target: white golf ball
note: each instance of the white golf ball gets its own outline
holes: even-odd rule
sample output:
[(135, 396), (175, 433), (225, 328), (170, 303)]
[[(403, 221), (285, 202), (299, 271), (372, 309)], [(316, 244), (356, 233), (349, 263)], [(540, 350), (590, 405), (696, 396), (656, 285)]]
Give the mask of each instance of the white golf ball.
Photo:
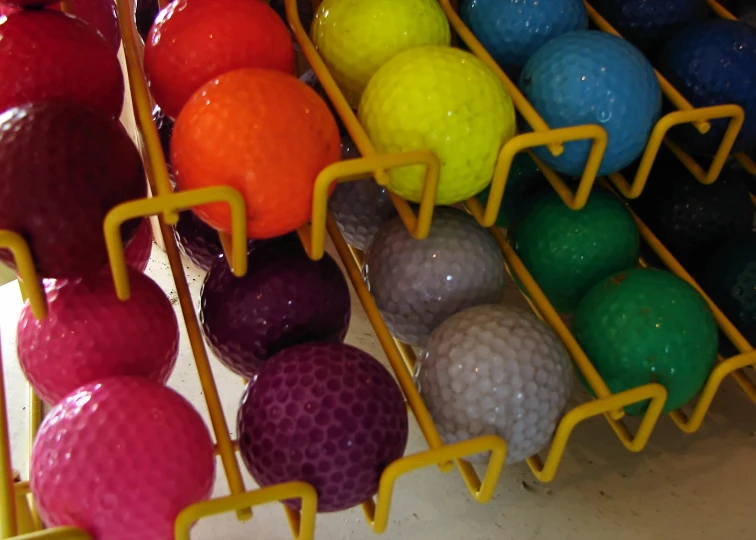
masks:
[[(434, 330), (418, 362), (417, 384), (444, 442), (453, 443), (488, 434), (500, 435), (508, 443), (507, 464), (520, 462), (544, 449), (551, 439), (572, 388), (572, 370), (569, 355), (557, 335), (530, 311), (501, 305), (479, 305), (456, 313)], [(487, 457), (479, 454), (469, 461), (480, 462)]]

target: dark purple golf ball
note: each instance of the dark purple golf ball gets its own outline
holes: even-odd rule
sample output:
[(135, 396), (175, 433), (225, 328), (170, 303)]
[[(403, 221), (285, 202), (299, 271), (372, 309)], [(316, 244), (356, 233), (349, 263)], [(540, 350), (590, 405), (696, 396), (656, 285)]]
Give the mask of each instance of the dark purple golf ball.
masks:
[(173, 228), (174, 237), (181, 253), (201, 269), (207, 271), (223, 252), (217, 232), (198, 218), (190, 209), (179, 213), (179, 221)]
[(253, 377), (268, 358), (288, 347), (309, 342), (342, 342), (347, 332), (351, 313), (349, 290), (345, 279), (335, 261), (327, 253), (320, 261), (313, 261), (307, 256), (298, 239), (294, 236), (256, 243), (248, 256), (248, 273), (240, 279), (232, 274), (223, 258), (214, 262), (205, 278), (201, 295), (200, 317), (207, 342), (214, 353), (229, 369), (247, 378)]
[[(311, 484), (318, 493), (318, 512), (339, 511), (356, 505), (377, 493), (380, 476), (385, 467), (403, 455), (408, 438), (408, 419), (402, 393), (389, 372), (373, 357), (354, 347), (339, 343), (312, 343), (289, 348), (269, 360), (247, 388), (242, 398), (237, 420), (237, 430), (242, 458), (250, 473), (261, 486), (291, 481), (303, 481)], [(287, 501), (290, 506), (299, 507), (299, 500)]]

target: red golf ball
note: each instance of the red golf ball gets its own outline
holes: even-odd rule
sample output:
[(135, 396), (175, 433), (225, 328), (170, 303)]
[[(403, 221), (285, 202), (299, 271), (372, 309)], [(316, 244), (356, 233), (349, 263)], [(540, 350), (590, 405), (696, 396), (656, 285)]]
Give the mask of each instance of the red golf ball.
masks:
[(127, 265), (143, 273), (149, 262), (152, 250), (153, 242), (152, 229), (149, 218), (143, 218), (133, 238), (126, 245), (124, 249), (125, 258)]
[[(120, 122), (85, 106), (66, 101), (51, 101), (30, 104), (8, 110), (0, 115), (0, 229), (8, 229), (20, 233), (27, 240), (39, 272), (45, 278), (72, 278), (98, 271), (108, 262), (102, 223), (108, 212), (120, 203), (146, 196), (147, 188), (141, 158), (137, 149)], [(128, 241), (135, 233), (141, 221), (137, 218), (124, 224), (121, 229), (124, 241)], [(6, 250), (0, 250), (0, 260), (13, 264), (13, 260)]]
[(189, 2), (185, 0), (176, 0), (161, 11), (151, 28), (145, 44), (144, 63), (153, 97), (164, 113), (173, 118), (177, 117), (184, 104), (203, 84), (222, 74), (242, 68), (267, 68), (293, 74), (295, 65), (294, 49), (288, 29), (275, 12), (266, 2), (245, 0), (204, 0), (200, 2)]
[[(337, 511), (355, 506), (376, 493), (381, 473), (386, 466), (403, 455), (408, 437), (408, 419), (402, 393), (391, 375), (375, 358), (354, 347), (340, 343), (301, 344), (285, 350), (268, 360), (243, 395), (237, 421), (240, 449), (244, 462), (256, 481), (263, 486), (290, 481), (308, 481), (318, 492), (318, 512)], [(300, 501), (288, 501), (291, 506), (297, 507)]]
[(124, 98), (124, 83), (122, 71), (116, 54), (103, 36), (87, 23), (75, 17), (51, 10), (26, 10), (10, 14), (5, 20), (0, 22), (0, 70), (5, 84), (0, 85), (0, 111), (26, 103), (52, 99), (72, 100), (101, 111), (114, 118), (120, 117)]
[(145, 377), (164, 384), (172, 373), (177, 358), (179, 339), (178, 320), (170, 302), (160, 287), (152, 279), (131, 268), (128, 273), (131, 289), (131, 298), (123, 302), (117, 298), (109, 269), (104, 269), (98, 275), (82, 279), (59, 282), (47, 281), (48, 315), (44, 320), (37, 320), (32, 314), (28, 302), (23, 308), (17, 329), (17, 349), (21, 368), (37, 394), (47, 403), (54, 404), (81, 385), (110, 376), (128, 375)]
[(212, 439), (201, 417), (188, 401), (171, 389), (149, 380), (135, 377), (114, 377), (80, 387), (52, 409), (41, 426), (32, 448), (30, 487), (42, 520), (48, 527), (71, 526), (82, 528), (99, 540), (174, 540), (174, 519), (186, 506), (207, 499), (211, 493), (215, 475), (215, 459)]

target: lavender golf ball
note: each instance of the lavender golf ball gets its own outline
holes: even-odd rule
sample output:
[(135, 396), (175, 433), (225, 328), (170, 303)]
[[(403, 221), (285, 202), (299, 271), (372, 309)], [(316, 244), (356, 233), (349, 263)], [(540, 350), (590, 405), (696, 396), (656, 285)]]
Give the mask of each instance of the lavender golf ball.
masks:
[(343, 341), (348, 329), (351, 313), (349, 291), (344, 277), (335, 261), (327, 253), (320, 261), (313, 261), (307, 255), (295, 236), (268, 241), (256, 242), (248, 257), (248, 273), (239, 279), (232, 274), (224, 258), (217, 259), (206, 275), (201, 294), (200, 318), (207, 343), (221, 362), (233, 371), (244, 377), (251, 378), (268, 358), (286, 348), (298, 344), (315, 341)]
[(471, 306), (499, 302), (503, 294), (505, 277), (503, 256), (493, 237), (465, 212), (447, 207), (439, 207), (435, 209), (429, 236), (420, 241), (411, 236), (400, 218), (396, 217), (381, 227), (366, 255), (364, 271), (371, 292), (390, 332), (398, 339), (414, 346), (423, 346), (434, 329), (452, 314)]
[[(237, 430), (242, 458), (250, 472), (261, 487), (289, 481), (303, 481), (311, 484), (318, 493), (318, 512), (342, 511), (358, 504), (376, 493), (381, 473), (386, 466), (403, 455), (408, 438), (408, 419), (402, 393), (391, 375), (376, 359), (359, 349), (340, 343), (299, 345), (282, 351), (267, 362), (248, 386), (243, 396), (237, 418)], [(294, 507), (300, 506), (297, 500), (286, 503)]]
[[(517, 463), (541, 451), (549, 442), (569, 396), (572, 385), (571, 365), (567, 351), (554, 332), (529, 311), (498, 305), (483, 305), (467, 309), (450, 317), (433, 332), (419, 360), (417, 381), (422, 396), (445, 442), (452, 443), (488, 434), (498, 434), (508, 443), (507, 464)], [(470, 461), (481, 461), (484, 456), (477, 456)]]
[[(329, 200), (329, 207), (339, 228), (347, 243), (358, 249), (365, 251), (371, 244), (375, 235), (382, 224), (396, 215), (396, 210), (385, 187), (379, 186), (371, 176), (366, 178), (337, 185)], [(360, 157), (360, 153), (349, 136), (343, 136), (342, 141), (342, 159), (351, 159)]]

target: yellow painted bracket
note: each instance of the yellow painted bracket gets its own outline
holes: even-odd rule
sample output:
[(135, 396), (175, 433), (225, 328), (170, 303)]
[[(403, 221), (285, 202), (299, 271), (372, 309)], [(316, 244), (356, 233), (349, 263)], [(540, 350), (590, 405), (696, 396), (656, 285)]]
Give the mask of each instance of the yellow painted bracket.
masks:
[[(501, 231), (495, 227), (491, 227), (490, 230), (502, 250), (509, 269), (515, 274), (526, 290), (535, 309), (536, 314), (548, 323), (565, 345), (575, 364), (585, 378), (593, 393), (600, 399), (611, 397), (611, 392), (571, 333), (527, 269), (508, 242)], [(470, 213), (480, 221), (483, 214), (483, 207), (476, 198), (470, 198), (465, 204)], [(612, 417), (618, 420), (624, 416), (624, 412), (621, 408), (612, 412)]]
[(13, 540), (93, 540), (92, 536), (84, 530), (72, 527), (57, 527), (59, 528), (47, 529), (13, 537)]
[[(642, 191), (654, 160), (663, 141), (700, 183), (709, 184), (716, 181), (731, 151), (732, 147), (744, 121), (744, 113), (741, 107), (734, 105), (724, 105), (696, 108), (656, 70), (654, 70), (663, 93), (678, 110), (663, 116), (653, 130), (634, 180), (631, 187), (620, 173), (609, 175), (613, 182), (626, 198), (637, 198)], [(664, 140), (669, 129), (680, 124), (691, 123), (703, 135), (710, 130), (709, 120), (730, 118), (722, 140), (718, 147), (708, 171), (704, 171), (696, 161), (676, 144), (668, 139)], [(584, 0), (588, 14), (593, 23), (603, 31), (621, 38), (620, 33), (593, 8), (588, 1)], [(710, 6), (717, 3), (708, 0)]]
[[(727, 159), (744, 121), (744, 112), (742, 108), (736, 105), (721, 105), (711, 107), (687, 110), (674, 111), (661, 118), (654, 128), (648, 142), (631, 186), (621, 173), (613, 173), (608, 176), (623, 196), (629, 199), (634, 199), (640, 196), (645, 186), (652, 167), (662, 143), (666, 145), (695, 177), (698, 181), (704, 184), (711, 184), (717, 179)], [(707, 171), (702, 168), (695, 160), (670, 139), (665, 139), (667, 132), (674, 126), (687, 123), (692, 123), (694, 119), (705, 119), (730, 118), (722, 141)]]
[(518, 135), (506, 142), (499, 153), (487, 203), (483, 216), (478, 221), (481, 226), (488, 228), (495, 224), (502, 202), (508, 177), (514, 157), (519, 153), (537, 146), (543, 146), (555, 141), (564, 142), (588, 138), (593, 141), (582, 177), (574, 194), (563, 179), (530, 153), (536, 163), (543, 171), (547, 179), (566, 205), (574, 210), (578, 210), (584, 207), (589, 196), (604, 154), (608, 140), (606, 131), (598, 125), (588, 125), (555, 129), (543, 132), (531, 132)]
[(274, 502), (280, 502), (291, 499), (301, 499), (301, 512), (287, 512), (295, 540), (310, 540), (314, 539), (315, 522), (317, 510), (317, 493), (311, 485), (303, 482), (290, 482), (261, 488), (251, 491), (196, 503), (183, 509), (178, 516), (175, 523), (175, 540), (190, 540), (190, 529), (199, 519), (224, 513)]
[(309, 256), (316, 261), (323, 256), (328, 198), (332, 185), (337, 182), (348, 182), (364, 178), (366, 174), (378, 168), (387, 169), (403, 166), (420, 164), (425, 166), (425, 182), (418, 216), (416, 217), (407, 204), (403, 201), (409, 214), (401, 216), (408, 230), (417, 238), (425, 238), (429, 231), (435, 204), (436, 191), (440, 168), (440, 163), (436, 155), (430, 150), (413, 151), (353, 159), (336, 162), (323, 169), (319, 174), (315, 182), (311, 226), (298, 230), (302, 242)]
[(5, 393), (4, 373), (1, 347), (0, 350), (0, 539), (13, 538), (18, 532), (18, 517), (16, 509), (16, 498), (15, 477), (11, 461), (11, 456), (7, 408)]
[(47, 314), (47, 304), (42, 282), (39, 277), (32, 256), (31, 251), (25, 239), (17, 233), (7, 230), (0, 230), (0, 248), (8, 249), (13, 256), (15, 263), (23, 296), (29, 300), (33, 315), (38, 319), (44, 319)]
[[(377, 504), (372, 498), (362, 503), (364, 513), (371, 528), (377, 533), (386, 531), (395, 482), (403, 475), (419, 469), (453, 461), (457, 462), (473, 497), (480, 503), (486, 503), (491, 499), (505, 462), (507, 450), (506, 442), (498, 436), (486, 435), (400, 458), (388, 465), (381, 475), (377, 497)], [(465, 457), (485, 452), (492, 452), (483, 480), (481, 481), (469, 463), (461, 459)]]
[(743, 152), (734, 154), (734, 158), (739, 162), (748, 173), (752, 175), (756, 175), (756, 162)]
[(737, 20), (737, 18), (725, 8), (715, 0), (706, 0), (709, 8), (717, 14), (721, 18), (732, 20)]
[[(645, 447), (660, 417), (667, 395), (666, 389), (659, 384), (653, 383), (618, 393), (602, 399), (594, 400), (578, 405), (562, 417), (556, 431), (545, 462), (537, 455), (529, 457), (527, 462), (534, 476), (540, 481), (545, 483), (553, 480), (563, 456), (567, 442), (572, 432), (579, 423), (596, 416), (604, 415), (625, 447), (634, 452), (639, 452)], [(634, 437), (623, 422), (612, 419), (609, 413), (635, 403), (649, 400), (649, 404)]]
[(31, 507), (31, 498), (30, 489), (28, 481), (16, 482), (15, 486), (16, 498), (17, 534), (21, 535), (33, 532), (42, 529), (42, 525), (35, 517)]
[(107, 215), (103, 226), (116, 292), (119, 299), (126, 300), (130, 297), (130, 287), (128, 279), (123, 246), (120, 233), (120, 227), (124, 222), (136, 218), (181, 211), (205, 204), (223, 202), (229, 205), (232, 225), (232, 249), (227, 255), (229, 265), (235, 276), (244, 276), (247, 269), (247, 244), (245, 200), (238, 191), (228, 186), (214, 186), (183, 192), (179, 192), (126, 202), (114, 207)]

